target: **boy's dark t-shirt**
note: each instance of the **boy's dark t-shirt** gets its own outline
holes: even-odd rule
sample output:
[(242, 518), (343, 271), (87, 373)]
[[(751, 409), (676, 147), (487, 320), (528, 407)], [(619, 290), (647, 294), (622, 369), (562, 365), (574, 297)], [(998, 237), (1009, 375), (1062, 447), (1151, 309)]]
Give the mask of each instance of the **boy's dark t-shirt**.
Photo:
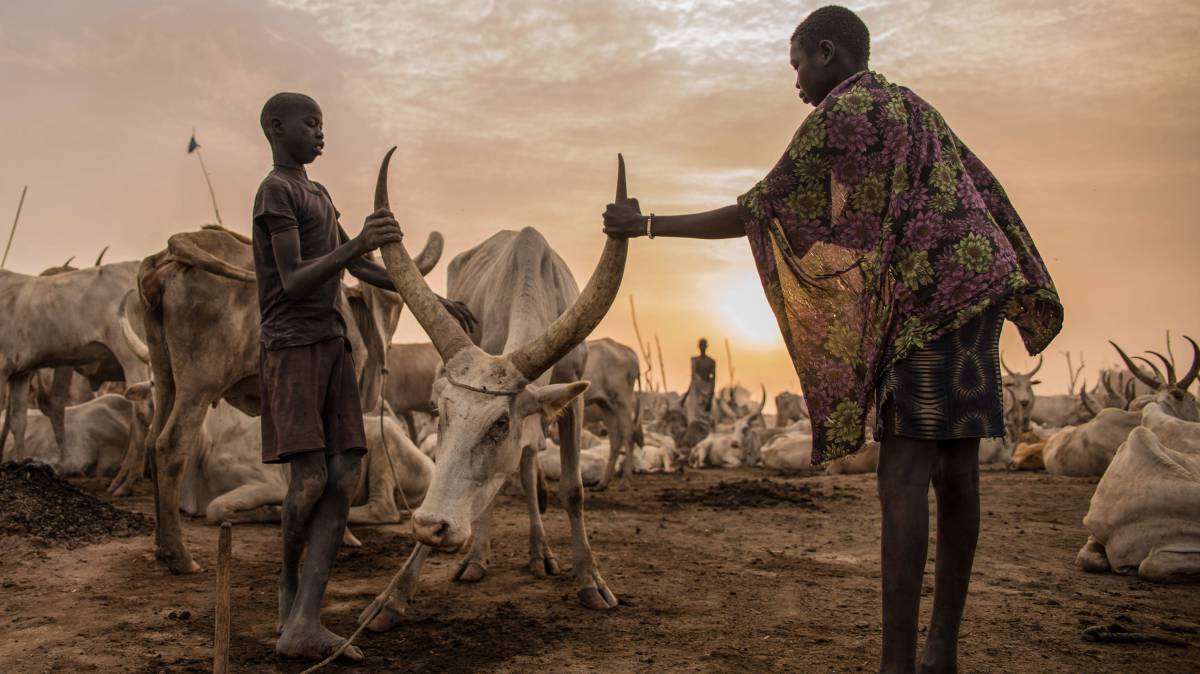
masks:
[(272, 350), (318, 343), (332, 338), (345, 337), (345, 325), (336, 305), (342, 274), (334, 275), (306, 296), (296, 299), (287, 297), (275, 259), (271, 238), (272, 234), (298, 227), (302, 259), (311, 259), (331, 253), (340, 244), (339, 215), (325, 187), (307, 178), (304, 170), (275, 166), (259, 186), (253, 208), (253, 253), (261, 317), (261, 342), (266, 349)]

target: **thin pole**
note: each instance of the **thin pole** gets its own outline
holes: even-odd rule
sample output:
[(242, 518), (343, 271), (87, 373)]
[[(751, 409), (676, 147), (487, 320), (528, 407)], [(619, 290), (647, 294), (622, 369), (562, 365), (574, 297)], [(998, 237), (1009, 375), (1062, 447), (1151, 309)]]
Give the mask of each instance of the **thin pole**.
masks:
[(231, 634), (231, 600), (230, 596), (231, 582), (232, 528), (230, 522), (223, 522), (220, 529), (217, 560), (216, 581), (216, 599), (213, 674), (226, 674), (229, 670), (229, 657)]
[(646, 374), (647, 386), (651, 391), (655, 390), (653, 380), (652, 382), (653, 364), (650, 357), (649, 343), (643, 341), (637, 321), (634, 297), (630, 293), (629, 298), (632, 320), (635, 333), (639, 346), (639, 350), (646, 361)]
[[(194, 151), (200, 162), (207, 186), (209, 191), (218, 225), (223, 227), (223, 223), (219, 211), (211, 180), (202, 156), (201, 148), (197, 145)], [(194, 129), (193, 136), (194, 138)]]
[(11, 228), (10, 233), (2, 259), (0, 259), (0, 269), (4, 269), (13, 240), (27, 191), (27, 185), (23, 187), (17, 211)]
[(727, 354), (727, 363), (729, 374), (729, 385), (731, 388), (734, 384), (734, 372), (735, 372), (729, 340), (725, 337), (724, 341)]
[(664, 363), (662, 355), (661, 346), (657, 334), (654, 337), (660, 371), (660, 376), (663, 392), (669, 391), (666, 380)]

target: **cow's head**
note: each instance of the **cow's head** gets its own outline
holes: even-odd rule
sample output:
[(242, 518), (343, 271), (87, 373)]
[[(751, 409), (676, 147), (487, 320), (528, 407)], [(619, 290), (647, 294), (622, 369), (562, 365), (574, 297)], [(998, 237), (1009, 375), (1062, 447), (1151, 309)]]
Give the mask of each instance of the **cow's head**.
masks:
[[(628, 247), (627, 240), (609, 238), (591, 279), (574, 303), (540, 335), (517, 350), (495, 357), (477, 347), (429, 288), (402, 243), (387, 245), (380, 250), (392, 281), (442, 357), (444, 369), (434, 385), (433, 398), (439, 414), (437, 460), (425, 500), (413, 516), (414, 534), (418, 541), (446, 551), (464, 547), (472, 535), (472, 523), (485, 511), (506, 479), (518, 467), (525, 438), (539, 432), (544, 419), (556, 417), (589, 386), (584, 382), (539, 386), (543, 374), (587, 337), (609, 309), (621, 282)], [(381, 162), (374, 208), (388, 208), (387, 169), (394, 147)], [(619, 162), (617, 201), (626, 200), (623, 158)]]
[(1017, 373), (1006, 366), (1001, 355), (1001, 364), (1006, 374), (1003, 380), (1003, 385), (1008, 391), (1012, 397), (1012, 402), (1022, 421), (1022, 426), (1019, 430), (1027, 430), (1030, 414), (1035, 401), (1035, 395), (1033, 391), (1033, 386), (1040, 384), (1040, 380), (1033, 378), (1043, 365), (1043, 359), (1040, 355), (1036, 366), (1029, 373)]
[(1193, 351), (1193, 364), (1181, 378), (1177, 378), (1175, 361), (1168, 342), (1168, 351), (1170, 358), (1154, 351), (1149, 352), (1161, 360), (1165, 371), (1160, 371), (1149, 359), (1139, 357), (1135, 358), (1147, 364), (1153, 372), (1148, 372), (1137, 365), (1118, 345), (1110, 341), (1133, 376), (1139, 381), (1153, 389), (1154, 393), (1138, 397), (1128, 405), (1130, 409), (1140, 409), (1151, 401), (1160, 403), (1168, 414), (1187, 421), (1200, 422), (1200, 407), (1195, 396), (1188, 390), (1195, 381), (1200, 371), (1200, 347), (1191, 337), (1185, 336)]

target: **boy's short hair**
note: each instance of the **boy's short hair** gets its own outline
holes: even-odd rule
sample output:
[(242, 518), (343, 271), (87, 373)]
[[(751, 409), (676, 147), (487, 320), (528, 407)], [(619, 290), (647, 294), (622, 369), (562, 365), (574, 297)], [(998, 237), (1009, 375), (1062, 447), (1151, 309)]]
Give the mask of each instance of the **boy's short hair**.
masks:
[(315, 100), (304, 94), (288, 92), (280, 92), (269, 98), (264, 105), (260, 114), (260, 125), (267, 138), (271, 140), (270, 125), (271, 118), (282, 116), (285, 111), (300, 102), (316, 104)]
[(842, 6), (830, 5), (815, 10), (800, 23), (792, 34), (791, 40), (798, 43), (807, 53), (811, 53), (822, 40), (829, 40), (852, 55), (865, 61), (869, 60), (870, 44), (869, 31), (864, 22), (852, 11)]

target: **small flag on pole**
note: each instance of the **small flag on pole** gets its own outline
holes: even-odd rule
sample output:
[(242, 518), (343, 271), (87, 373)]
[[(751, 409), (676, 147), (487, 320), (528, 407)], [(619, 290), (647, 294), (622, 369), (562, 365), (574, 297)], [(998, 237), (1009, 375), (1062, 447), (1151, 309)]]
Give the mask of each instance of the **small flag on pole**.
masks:
[(209, 191), (218, 225), (223, 226), (211, 180), (200, 151), (200, 146), (195, 138), (195, 131), (194, 127), (188, 143), (187, 154), (196, 154), (202, 169), (203, 174)]

